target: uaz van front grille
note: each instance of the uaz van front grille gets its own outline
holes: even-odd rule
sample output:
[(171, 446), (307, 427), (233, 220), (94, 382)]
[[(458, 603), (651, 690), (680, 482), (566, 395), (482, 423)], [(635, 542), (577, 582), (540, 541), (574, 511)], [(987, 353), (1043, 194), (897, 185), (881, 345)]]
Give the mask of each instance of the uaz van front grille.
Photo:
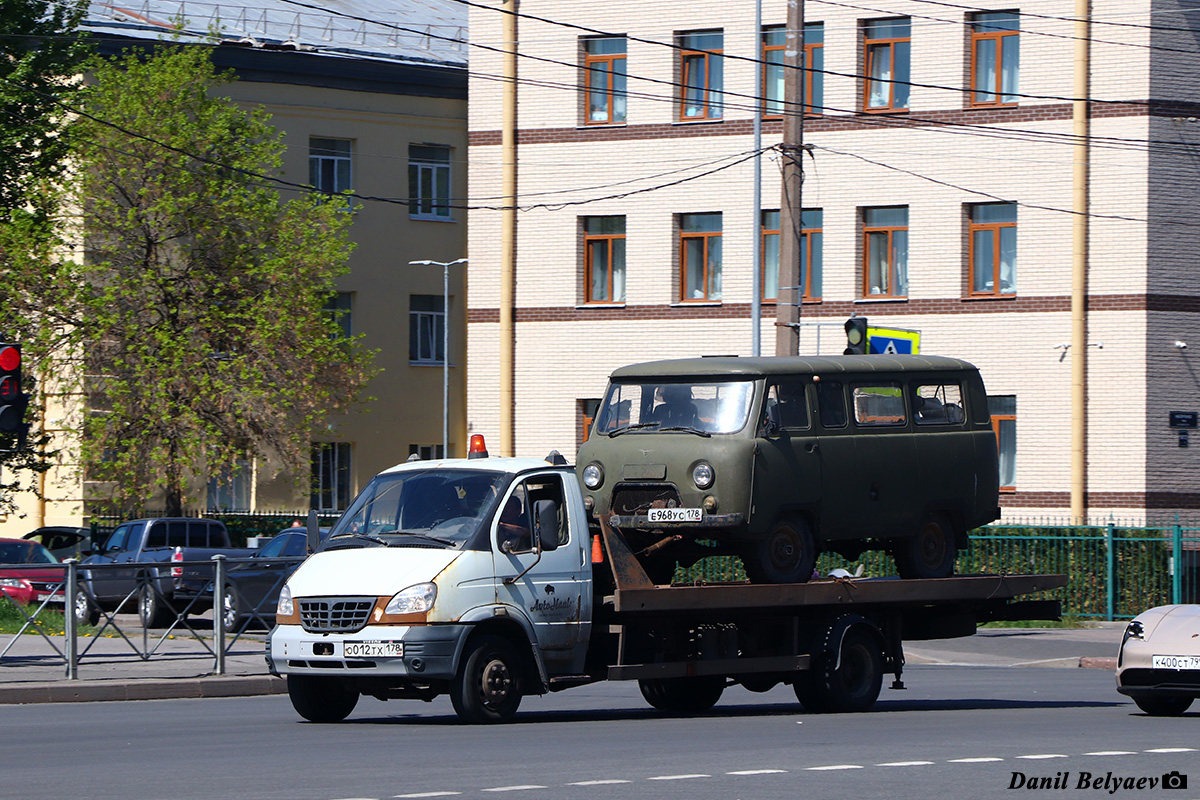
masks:
[(611, 504), (611, 512), (623, 516), (638, 514), (645, 514), (648, 509), (653, 507), (657, 508), (676, 507), (680, 506), (680, 496), (674, 484), (628, 484), (622, 483), (614, 487)]
[(301, 623), (305, 631), (315, 633), (343, 633), (354, 632), (364, 627), (375, 604), (375, 597), (324, 597), (299, 600)]

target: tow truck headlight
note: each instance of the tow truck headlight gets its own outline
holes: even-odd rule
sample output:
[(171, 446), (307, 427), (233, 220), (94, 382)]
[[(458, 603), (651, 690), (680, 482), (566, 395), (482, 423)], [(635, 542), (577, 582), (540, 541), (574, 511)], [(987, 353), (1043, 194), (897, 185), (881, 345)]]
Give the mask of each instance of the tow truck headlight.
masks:
[(712, 466), (707, 462), (701, 461), (693, 466), (692, 473), (692, 479), (697, 488), (704, 490), (712, 486), (715, 479), (715, 472)]
[(603, 468), (597, 463), (594, 462), (589, 464), (583, 469), (582, 476), (584, 484), (588, 489), (595, 490), (603, 483)]
[(436, 583), (425, 583), (408, 587), (395, 595), (390, 600), (384, 610), (385, 614), (402, 614), (425, 613), (432, 609), (437, 593)]
[(294, 605), (291, 591), (289, 586), (285, 584), (282, 588), (279, 595), (276, 612), (276, 617), (291, 617), (294, 613)]

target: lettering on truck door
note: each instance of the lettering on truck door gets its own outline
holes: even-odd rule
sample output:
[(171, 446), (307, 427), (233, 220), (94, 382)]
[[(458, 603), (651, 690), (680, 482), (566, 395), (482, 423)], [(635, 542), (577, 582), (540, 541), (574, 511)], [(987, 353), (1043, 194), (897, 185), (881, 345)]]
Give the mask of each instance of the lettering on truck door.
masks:
[[(493, 555), (496, 579), (497, 603), (519, 607), (532, 624), (548, 671), (554, 674), (565, 674), (581, 670), (586, 642), (581, 640), (583, 603), (584, 570), (590, 567), (582, 562), (583, 549), (574, 538), (586, 535), (586, 530), (574, 530), (570, 523), (562, 473), (546, 473), (527, 477), (514, 483), (505, 499), (493, 531)], [(534, 509), (540, 500), (552, 500), (557, 506), (558, 549), (539, 552), (534, 539)], [(513, 583), (506, 580), (520, 576)]]

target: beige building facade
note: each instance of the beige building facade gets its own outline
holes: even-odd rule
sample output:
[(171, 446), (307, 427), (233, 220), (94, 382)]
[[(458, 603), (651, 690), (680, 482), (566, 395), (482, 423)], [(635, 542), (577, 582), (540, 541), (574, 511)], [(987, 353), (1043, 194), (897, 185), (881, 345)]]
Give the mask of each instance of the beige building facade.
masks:
[[(515, 375), (515, 453), (575, 452), (610, 371), (624, 364), (652, 359), (722, 354), (775, 353), (775, 275), (781, 201), (781, 48), (787, 3), (763, 0), (763, 30), (755, 30), (755, 3), (523, 0), (518, 9), (517, 205), (514, 363), (500, 363), (500, 212), (490, 207), (501, 186), (502, 57), (494, 50), (473, 51), (470, 90), (470, 238), (468, 432), (498, 437), (502, 410), (495, 403), (504, 369)], [(1072, 320), (1075, 4), (1069, 0), (972, 4), (987, 11), (913, 0), (862, 6), (815, 2), (804, 4), (810, 88), (804, 135), (803, 223), (806, 259), (799, 352), (841, 353), (847, 317), (865, 316), (871, 326), (919, 331), (921, 353), (967, 358), (984, 373), (1000, 447), (1005, 519), (1066, 518), (1071, 504)], [(1200, 93), (1190, 79), (1200, 68), (1200, 11), (1194, 2), (1158, 0), (1136, 5), (1094, 0), (1090, 51), (1086, 340), (1086, 513), (1091, 519), (1141, 521), (1194, 517), (1200, 509), (1200, 452), (1193, 425), (1200, 403), (1200, 291), (1193, 285), (1195, 262)], [(471, 9), (471, 40), (502, 46), (501, 2)], [(762, 106), (761, 215), (755, 216), (755, 109)], [(761, 318), (752, 323), (755, 290), (760, 292)], [(766, 61), (764, 82), (756, 80), (757, 61)]]
[[(466, 74), (465, 15), (454, 2), (363, 1), (351, 10), (380, 20), (370, 25), (329, 12), (311, 14), (268, 2), (238, 16), (232, 5), (189, 2), (185, 12), (196, 16), (195, 46), (210, 47), (217, 68), (234, 70), (239, 80), (222, 89), (245, 108), (265, 108), (285, 138), (283, 180), (357, 195), (351, 237), (357, 245), (332, 307), (348, 333), (362, 336), (362, 346), (375, 352), (376, 377), (366, 386), (359, 408), (314, 431), (312, 474), (286, 474), (268, 460), (247, 460), (238, 476), (197, 476), (188, 500), (189, 511), (298, 511), (313, 506), (328, 511), (339, 511), (374, 473), (407, 459), (413, 452), (428, 458), (443, 453), (443, 426), (450, 454), (465, 454), (465, 265), (411, 265), (412, 261), (454, 262), (466, 256)], [(95, 495), (73, 453), (70, 421), (79, 404), (49, 393), (45, 419), (61, 450), (59, 461), (41, 482), (43, 500), (29, 494), (18, 498), (19, 511), (0, 518), (0, 536), (18, 536), (43, 525), (84, 525), (91, 510), (85, 499)], [(178, 0), (154, 0), (123, 11), (118, 4), (97, 4), (87, 26), (105, 53), (156, 40), (180, 9)], [(217, 45), (209, 40), (205, 14), (224, 14), (225, 34)], [(156, 14), (157, 24), (146, 23), (147, 10)], [(396, 28), (416, 24), (410, 36)]]

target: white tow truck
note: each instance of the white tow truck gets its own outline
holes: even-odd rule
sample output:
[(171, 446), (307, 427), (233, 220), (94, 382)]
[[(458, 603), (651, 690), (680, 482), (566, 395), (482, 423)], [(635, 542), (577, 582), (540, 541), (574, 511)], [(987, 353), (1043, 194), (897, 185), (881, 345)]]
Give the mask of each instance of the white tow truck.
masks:
[[(638, 680), (643, 695), (653, 707), (670, 712), (700, 712), (717, 703), (725, 687), (738, 683), (755, 692), (789, 683), (803, 706), (811, 712), (863, 711), (875, 704), (885, 672), (894, 674), (893, 688), (902, 688), (903, 640), (965, 637), (988, 619), (1057, 619), (1058, 600), (1014, 601), (1016, 597), (1065, 585), (1063, 575), (970, 576), (932, 579), (819, 579), (797, 584), (654, 585), (616, 527), (590, 513), (572, 468), (556, 452), (546, 459), (487, 457), (480, 436), (469, 458), (404, 463), (378, 474), (352, 503), (329, 536), (282, 588), (266, 658), (273, 674), (286, 676), (291, 700), (299, 715), (313, 722), (338, 722), (352, 713), (361, 697), (429, 700), (448, 693), (459, 717), (470, 722), (503, 722), (514, 716), (523, 697), (606, 680)], [(310, 540), (316, 542), (315, 519), (310, 519)]]

